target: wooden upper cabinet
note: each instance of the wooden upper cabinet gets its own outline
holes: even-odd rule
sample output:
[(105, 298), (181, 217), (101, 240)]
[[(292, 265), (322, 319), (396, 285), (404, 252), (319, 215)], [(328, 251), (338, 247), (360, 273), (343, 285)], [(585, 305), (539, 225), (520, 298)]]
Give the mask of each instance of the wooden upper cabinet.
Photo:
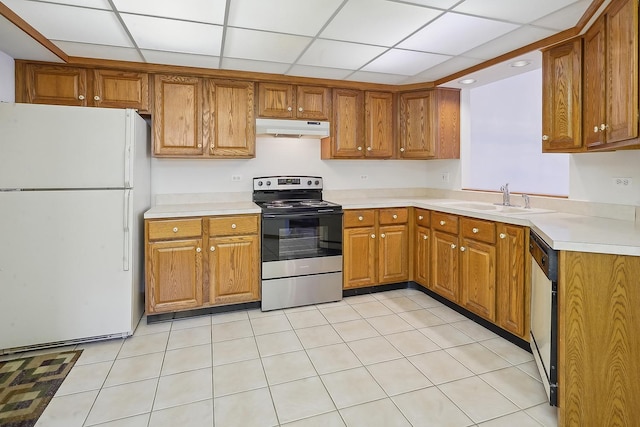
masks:
[(582, 151), (583, 147), (582, 138), (582, 45), (582, 40), (578, 38), (543, 51), (543, 74), (542, 78), (543, 98), (542, 115), (543, 119), (542, 152), (569, 152)]
[(321, 155), (323, 159), (342, 158), (359, 158), (364, 156), (364, 123), (363, 119), (364, 99), (363, 92), (358, 90), (344, 89), (333, 89), (333, 116), (330, 123), (331, 129), (331, 133), (330, 137), (324, 138), (321, 144)]
[(114, 70), (93, 70), (93, 82), (94, 86), (93, 95), (93, 105), (100, 107), (130, 108), (139, 110), (141, 112), (148, 112), (149, 108), (149, 89), (148, 74), (144, 73), (129, 72)]
[(204, 144), (209, 147), (209, 155), (219, 157), (249, 158), (255, 156), (255, 121), (253, 112), (254, 98), (254, 82), (228, 81), (216, 80), (206, 82), (205, 86), (206, 94), (206, 103), (203, 115)]
[(153, 113), (153, 136), (154, 156), (201, 156), (204, 152), (202, 137), (202, 100), (203, 84), (201, 79), (192, 77), (165, 75), (155, 75), (155, 95)]
[(587, 149), (608, 149), (640, 145), (638, 137), (638, 115), (639, 111), (638, 88), (638, 0), (614, 0), (591, 28), (584, 35), (585, 40), (584, 65), (585, 70), (584, 93), (584, 139)]
[(108, 69), (94, 69), (61, 65), (35, 64), (16, 61), (16, 100), (19, 102), (60, 105), (124, 108), (132, 108), (144, 113), (149, 111), (149, 78), (147, 73), (132, 72)]
[(53, 65), (16, 63), (16, 101), (29, 103), (80, 106), (87, 106), (88, 99), (87, 90), (87, 69)]
[(273, 83), (258, 83), (258, 117), (294, 119), (328, 120), (331, 113), (331, 91), (329, 88), (312, 86), (296, 86), (287, 84)]
[(459, 89), (437, 88), (436, 89), (413, 92), (400, 93), (399, 106), (400, 158), (417, 159), (452, 159), (460, 157), (460, 93)]
[(393, 156), (394, 152), (393, 147), (394, 143), (393, 120), (393, 94), (385, 92), (373, 92), (367, 91), (364, 96), (365, 114), (365, 140), (366, 148), (364, 155), (368, 157), (379, 158), (389, 158)]

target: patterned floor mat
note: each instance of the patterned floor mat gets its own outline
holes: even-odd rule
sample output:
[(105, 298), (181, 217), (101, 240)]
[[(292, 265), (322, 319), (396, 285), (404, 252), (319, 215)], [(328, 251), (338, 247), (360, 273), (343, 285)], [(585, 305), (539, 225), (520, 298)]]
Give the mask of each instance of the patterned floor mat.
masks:
[(27, 357), (0, 362), (0, 427), (33, 427), (82, 352), (82, 350), (76, 351), (67, 351)]

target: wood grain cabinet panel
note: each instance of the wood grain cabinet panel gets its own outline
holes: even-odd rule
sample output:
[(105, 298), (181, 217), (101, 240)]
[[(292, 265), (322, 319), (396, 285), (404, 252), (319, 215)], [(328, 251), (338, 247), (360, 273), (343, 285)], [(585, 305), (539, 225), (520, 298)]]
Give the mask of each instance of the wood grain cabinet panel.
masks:
[(387, 225), (379, 227), (379, 256), (379, 266), (378, 281), (381, 283), (391, 283), (407, 281), (409, 277), (408, 266), (409, 268), (409, 257), (408, 252), (409, 248), (408, 233), (408, 227), (405, 223), (401, 225)]
[(431, 232), (429, 228), (420, 226), (417, 226), (415, 231), (414, 254), (413, 264), (414, 266), (414, 280), (419, 284), (428, 288), (431, 288), (430, 274), (430, 262)]
[(456, 235), (432, 229), (431, 266), (431, 289), (435, 292), (443, 296), (453, 302), (459, 303), (460, 297), (459, 274), (459, 240), (457, 234)]
[(367, 157), (376, 158), (391, 158), (394, 154), (394, 145), (393, 94), (385, 92), (376, 92), (366, 91), (364, 95), (365, 121), (365, 142), (366, 148), (363, 154)]
[(260, 300), (260, 283), (259, 236), (257, 235), (213, 237), (209, 239), (209, 270), (209, 304), (224, 304)]
[(324, 159), (343, 158), (360, 158), (364, 156), (364, 122), (363, 118), (364, 98), (363, 92), (358, 90), (344, 89), (334, 89), (332, 97), (333, 113), (330, 124), (331, 128), (331, 136), (321, 140), (321, 157)]
[(141, 114), (149, 111), (149, 78), (147, 73), (130, 72), (115, 70), (102, 70), (98, 69), (93, 71), (93, 96), (92, 101), (94, 106), (101, 107), (126, 108), (137, 109)]
[(490, 321), (495, 322), (496, 304), (496, 245), (462, 237), (460, 244), (460, 258), (461, 262), (460, 271), (460, 302), (463, 307)]
[(312, 86), (296, 86), (296, 118), (300, 119), (315, 120), (329, 120), (331, 115), (331, 88)]
[(373, 226), (366, 227), (345, 228), (343, 232), (343, 287), (346, 289), (373, 285), (377, 283), (377, 243), (376, 228)]
[(38, 104), (45, 104), (79, 106), (87, 106), (89, 99), (87, 92), (88, 86), (88, 74), (86, 69), (54, 65), (34, 64), (17, 64), (16, 73), (23, 74), (23, 78), (17, 80), (23, 82), (24, 86), (16, 85), (16, 101)]
[(295, 85), (276, 83), (258, 83), (258, 99), (257, 105), (258, 117), (294, 119), (321, 120), (329, 120), (331, 113), (331, 89), (326, 87)]

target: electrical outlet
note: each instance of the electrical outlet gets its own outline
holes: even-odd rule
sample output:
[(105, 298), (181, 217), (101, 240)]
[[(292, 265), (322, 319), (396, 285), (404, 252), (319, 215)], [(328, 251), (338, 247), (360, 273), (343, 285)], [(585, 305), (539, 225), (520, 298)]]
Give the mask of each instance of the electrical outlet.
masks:
[(449, 181), (449, 177), (450, 177), (448, 172), (444, 172), (442, 173), (441, 174), (441, 182), (446, 183), (450, 182)]
[(231, 180), (234, 181), (241, 181), (242, 177), (241, 175), (232, 175)]
[(619, 187), (629, 188), (632, 184), (632, 178), (628, 177), (613, 177), (612, 179), (614, 186)]
[(360, 175), (360, 179), (362, 180), (366, 180), (368, 179), (368, 175)]

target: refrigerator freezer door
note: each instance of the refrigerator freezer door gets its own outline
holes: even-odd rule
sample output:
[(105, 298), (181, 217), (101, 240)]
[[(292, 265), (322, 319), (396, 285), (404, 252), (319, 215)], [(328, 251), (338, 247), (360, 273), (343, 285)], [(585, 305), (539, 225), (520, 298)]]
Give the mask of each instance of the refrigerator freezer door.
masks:
[[(133, 245), (132, 233), (124, 234), (126, 203), (125, 190), (82, 190), (78, 191), (60, 191), (0, 192), (0, 237), (0, 323), (2, 330), (0, 337), (0, 350), (106, 336), (131, 334), (142, 314), (140, 272), (141, 264), (134, 263), (128, 271), (124, 270), (126, 246), (129, 256), (139, 257), (139, 247)], [(129, 210), (128, 221), (135, 221), (133, 211)]]
[[(133, 110), (26, 104), (0, 103), (0, 127), (2, 134), (0, 141), (0, 189), (35, 189), (118, 188), (133, 187), (132, 159), (135, 155), (132, 139), (142, 128), (146, 129), (146, 122)], [(144, 149), (145, 137), (141, 142)]]

